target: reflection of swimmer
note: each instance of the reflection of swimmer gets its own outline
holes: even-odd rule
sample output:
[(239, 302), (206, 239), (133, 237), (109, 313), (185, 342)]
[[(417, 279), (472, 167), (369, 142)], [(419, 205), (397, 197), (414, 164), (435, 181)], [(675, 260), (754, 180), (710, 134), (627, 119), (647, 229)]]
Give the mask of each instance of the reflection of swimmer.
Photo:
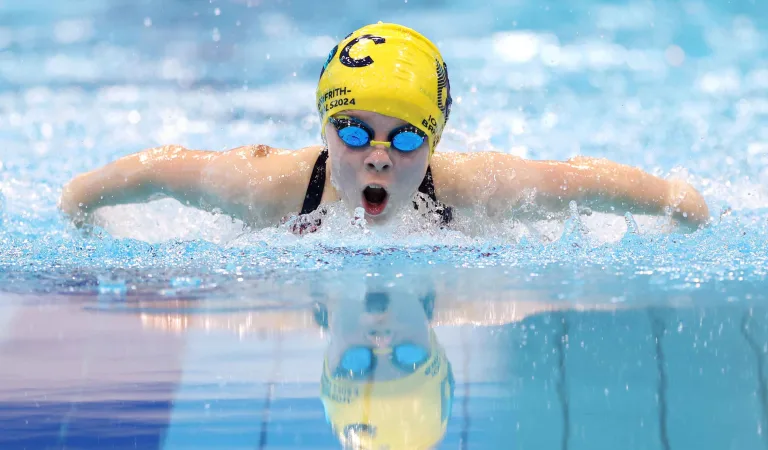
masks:
[(337, 437), (346, 448), (381, 449), (425, 449), (434, 447), (442, 440), (451, 411), (454, 394), (454, 380), (451, 366), (429, 323), (434, 305), (434, 294), (429, 294), (419, 298), (409, 292), (374, 287), (366, 292), (365, 299), (344, 298), (329, 305), (318, 304), (315, 315), (317, 323), (330, 334), (330, 342), (324, 360), (321, 384), (321, 397), (328, 421)]
[(511, 155), (492, 152), (448, 153), (435, 151), (450, 114), (452, 99), (447, 66), (435, 45), (416, 31), (397, 25), (380, 23), (357, 29), (333, 48), (320, 74), (316, 97), (324, 145), (293, 151), (277, 150), (264, 145), (242, 147), (225, 152), (193, 151), (177, 146), (166, 146), (130, 155), (92, 172), (77, 177), (64, 187), (59, 207), (79, 225), (90, 220), (93, 211), (102, 206), (140, 202), (166, 195), (192, 206), (212, 211), (221, 211), (254, 226), (273, 226), (285, 219), (298, 234), (314, 230), (321, 225), (328, 203), (340, 201), (351, 209), (363, 207), (368, 223), (383, 222), (405, 207), (416, 209), (440, 225), (450, 225), (455, 213), (479, 211), (492, 218), (567, 211), (570, 200), (597, 211), (622, 214), (627, 211), (663, 215), (668, 209), (679, 222), (695, 227), (708, 221), (709, 212), (703, 197), (691, 186), (681, 181), (666, 181), (637, 169), (600, 159), (577, 157), (566, 162), (525, 160)]

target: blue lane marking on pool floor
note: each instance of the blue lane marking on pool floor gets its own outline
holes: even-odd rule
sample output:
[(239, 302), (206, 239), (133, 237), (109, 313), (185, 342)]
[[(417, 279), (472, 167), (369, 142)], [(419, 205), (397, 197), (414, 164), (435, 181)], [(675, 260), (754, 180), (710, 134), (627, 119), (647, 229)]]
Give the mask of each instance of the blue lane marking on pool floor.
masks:
[(567, 449), (572, 450), (603, 450), (615, 449), (620, 442), (628, 448), (663, 450), (659, 427), (657, 397), (658, 378), (655, 350), (646, 310), (619, 311), (591, 311), (563, 314), (568, 323), (567, 344), (564, 348), (571, 422)]
[(162, 450), (188, 450), (220, 448), (249, 450), (309, 445), (318, 449), (332, 449), (339, 447), (324, 419), (322, 404), (319, 398), (319, 384), (322, 367), (322, 352), (326, 345), (312, 331), (258, 338), (252, 335), (243, 337), (232, 331), (217, 331), (191, 330), (185, 334), (186, 347), (182, 362), (183, 371), (174, 398), (174, 403)]
[(724, 305), (709, 310), (704, 315), (700, 311), (668, 309), (661, 317), (667, 327), (662, 344), (666, 355), (668, 383), (667, 395), (670, 448), (728, 448), (751, 449), (766, 448), (760, 425), (763, 415), (758, 390), (760, 383), (754, 352), (742, 333), (742, 317), (747, 308), (740, 308), (736, 305)]
[[(263, 347), (257, 344), (244, 348), (245, 343), (235, 333), (211, 334), (203, 330), (195, 330), (187, 333), (182, 377), (175, 398), (169, 426), (162, 448), (166, 450), (185, 450), (219, 448), (237, 449), (242, 448), (255, 449), (261, 439), (264, 408), (269, 393), (268, 384), (257, 381), (263, 371), (264, 362), (271, 360), (263, 352)], [(222, 353), (222, 349), (231, 349), (240, 359), (223, 364), (216, 362), (227, 355), (226, 350)]]

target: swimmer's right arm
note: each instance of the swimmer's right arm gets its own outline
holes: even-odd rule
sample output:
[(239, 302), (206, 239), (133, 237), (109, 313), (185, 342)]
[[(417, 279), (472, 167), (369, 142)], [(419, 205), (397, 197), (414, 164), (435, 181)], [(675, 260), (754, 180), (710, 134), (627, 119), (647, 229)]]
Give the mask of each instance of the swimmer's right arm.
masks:
[[(303, 198), (303, 174), (296, 170), (285, 173), (287, 153), (264, 146), (246, 146), (223, 152), (191, 150), (178, 146), (163, 146), (128, 155), (98, 169), (79, 175), (64, 186), (59, 204), (60, 209), (77, 225), (88, 223), (97, 208), (122, 204), (146, 202), (158, 198), (171, 197), (186, 205), (209, 211), (218, 211), (251, 224), (273, 224), (286, 214), (297, 208)], [(291, 152), (295, 158), (306, 150)]]
[[(210, 152), (197, 152), (174, 146), (164, 146), (143, 151), (123, 157), (105, 166), (77, 176), (64, 186), (59, 203), (60, 209), (71, 218), (76, 225), (90, 222), (93, 212), (101, 207), (132, 203), (139, 203), (163, 196), (171, 196), (175, 193), (193, 193), (203, 167), (215, 156)], [(171, 189), (173, 184), (182, 189)]]

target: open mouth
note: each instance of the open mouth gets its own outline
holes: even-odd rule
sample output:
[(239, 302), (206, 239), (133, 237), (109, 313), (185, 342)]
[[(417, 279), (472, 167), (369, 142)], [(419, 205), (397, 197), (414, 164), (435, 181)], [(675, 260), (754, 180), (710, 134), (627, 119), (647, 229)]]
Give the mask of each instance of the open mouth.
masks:
[(382, 213), (386, 206), (388, 198), (388, 194), (385, 188), (379, 185), (371, 184), (366, 187), (363, 191), (363, 206), (367, 214), (374, 216)]

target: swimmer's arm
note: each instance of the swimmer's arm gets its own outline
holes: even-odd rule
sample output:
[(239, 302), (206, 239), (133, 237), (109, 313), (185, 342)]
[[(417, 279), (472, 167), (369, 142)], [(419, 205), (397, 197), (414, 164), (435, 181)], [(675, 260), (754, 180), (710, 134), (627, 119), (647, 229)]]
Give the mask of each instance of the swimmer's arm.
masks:
[(556, 209), (566, 208), (570, 200), (597, 211), (618, 214), (628, 212), (636, 214), (665, 215), (669, 209), (673, 218), (685, 227), (698, 228), (709, 220), (709, 211), (703, 196), (689, 184), (681, 180), (665, 180), (650, 174), (638, 168), (620, 164), (602, 158), (576, 157), (565, 162), (549, 161), (529, 161), (532, 171), (529, 175), (531, 180), (540, 179), (540, 201)]
[(567, 161), (541, 161), (525, 160), (514, 156), (492, 152), (485, 152), (467, 156), (455, 155), (454, 170), (466, 175), (455, 177), (453, 195), (467, 202), (482, 203), (489, 211), (506, 212), (513, 209), (524, 213), (527, 205), (531, 204), (553, 212), (566, 212), (570, 201), (575, 201), (579, 207), (587, 207), (595, 211), (618, 214), (629, 212), (636, 214), (664, 215), (667, 208), (671, 208), (672, 217), (687, 227), (695, 228), (709, 221), (709, 211), (704, 199), (695, 189), (685, 182), (664, 180), (636, 168), (597, 158), (578, 157)]
[(219, 211), (250, 224), (263, 223), (274, 224), (291, 205), (301, 201), (295, 198), (304, 194), (291, 195), (292, 188), (279, 180), (291, 180), (296, 177), (281, 177), (281, 165), (258, 156), (259, 151), (268, 155), (271, 149), (264, 146), (253, 146), (243, 147), (224, 152), (189, 150), (179, 146), (164, 146), (126, 156), (103, 167), (76, 177), (64, 187), (59, 204), (61, 210), (77, 224), (88, 223), (94, 211), (101, 207), (132, 203), (140, 203), (165, 197), (173, 198), (186, 205), (209, 211)]
[(107, 165), (77, 176), (64, 186), (59, 203), (59, 208), (76, 223), (84, 223), (89, 222), (94, 211), (102, 207), (133, 203), (140, 203), (167, 196), (176, 197), (192, 196), (196, 190), (200, 174), (204, 166), (214, 156), (212, 152), (194, 151), (175, 146), (165, 146), (136, 153), (123, 157)]

